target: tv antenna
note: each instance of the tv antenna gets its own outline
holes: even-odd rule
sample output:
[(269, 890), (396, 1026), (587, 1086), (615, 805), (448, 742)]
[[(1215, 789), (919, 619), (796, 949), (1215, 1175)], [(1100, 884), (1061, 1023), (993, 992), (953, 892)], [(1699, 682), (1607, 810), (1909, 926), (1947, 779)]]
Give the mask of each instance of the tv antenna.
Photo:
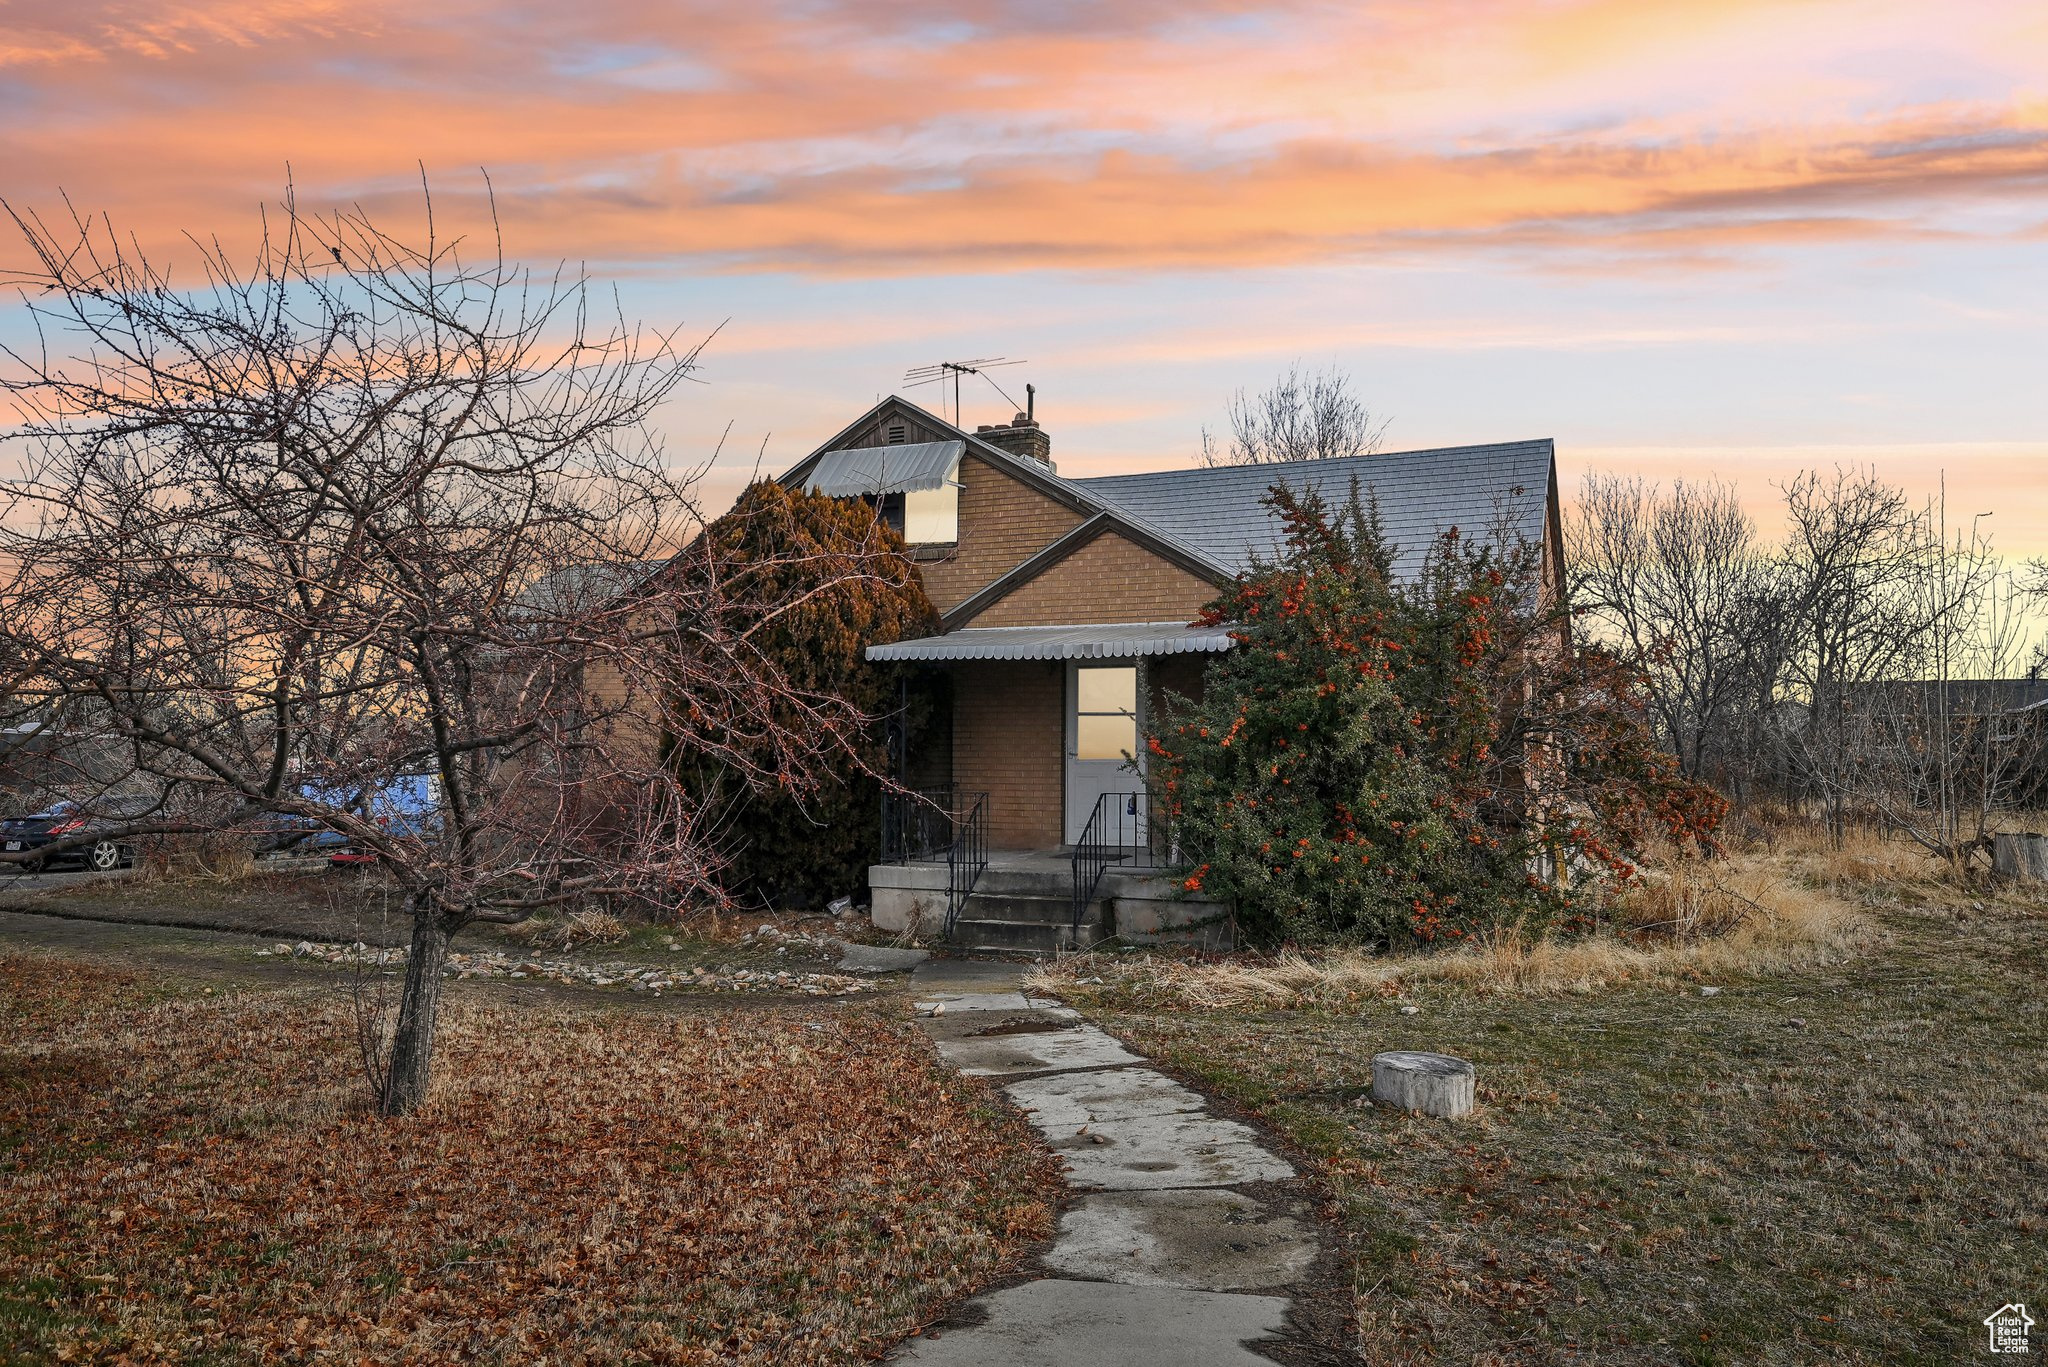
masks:
[(980, 358), (974, 360), (957, 362), (949, 361), (913, 368), (905, 373), (903, 384), (908, 389), (930, 384), (939, 384), (942, 413), (946, 382), (950, 379), (952, 385), (953, 423), (957, 428), (961, 422), (961, 376), (977, 375), (989, 383), (1012, 407), (1012, 411), (1019, 411), (1014, 399), (991, 377), (984, 372), (988, 369), (1025, 363), (1024, 361), (1001, 358)]

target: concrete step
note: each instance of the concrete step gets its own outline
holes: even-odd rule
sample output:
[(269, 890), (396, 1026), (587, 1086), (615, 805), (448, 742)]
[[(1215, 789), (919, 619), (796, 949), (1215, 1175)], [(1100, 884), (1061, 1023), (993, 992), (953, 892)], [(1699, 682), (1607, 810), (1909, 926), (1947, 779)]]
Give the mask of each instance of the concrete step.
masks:
[(1070, 895), (1072, 883), (1071, 867), (1063, 861), (1055, 867), (1005, 868), (993, 865), (982, 872), (975, 885), (976, 894), (984, 893), (1032, 897), (1062, 897)]
[[(961, 917), (997, 921), (1066, 924), (1072, 921), (1072, 906), (1070, 890), (1062, 889), (1055, 895), (1029, 896), (988, 892), (978, 883), (975, 891), (967, 898), (961, 913)], [(1099, 917), (1099, 906), (1090, 906), (1089, 917)]]
[[(1077, 938), (1070, 920), (1053, 923), (1041, 921), (1013, 921), (971, 917), (963, 913), (949, 938), (951, 944), (975, 950), (1048, 953), (1077, 947)], [(1082, 921), (1078, 945), (1092, 944), (1102, 938), (1099, 920), (1092, 918)]]
[[(1005, 896), (1057, 898), (1071, 897), (1074, 876), (1070, 862), (1062, 857), (1038, 857), (1023, 866), (992, 861), (975, 882), (975, 893)], [(871, 870), (870, 885), (943, 892), (947, 884), (947, 871), (943, 862), (877, 866)], [(1104, 870), (1099, 888), (1139, 884), (1165, 876), (1161, 870), (1132, 864), (1111, 864)]]

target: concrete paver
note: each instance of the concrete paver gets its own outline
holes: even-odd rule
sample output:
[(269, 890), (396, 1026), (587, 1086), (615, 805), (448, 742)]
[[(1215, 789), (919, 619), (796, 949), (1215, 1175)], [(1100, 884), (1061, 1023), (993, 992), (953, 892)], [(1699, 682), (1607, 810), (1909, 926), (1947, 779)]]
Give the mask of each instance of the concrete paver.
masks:
[(1314, 1222), (1299, 1204), (1233, 1187), (1291, 1179), (1295, 1169), (1265, 1148), (1252, 1128), (1209, 1113), (1207, 1098), (1161, 1072), (1068, 1008), (1031, 998), (1017, 986), (1022, 970), (933, 960), (910, 975), (923, 1027), (945, 1061), (967, 1075), (1015, 1079), (1004, 1088), (1067, 1163), (1069, 1186), (1086, 1193), (1066, 1212), (1042, 1264), (1055, 1274), (973, 1299), (961, 1309), (963, 1323), (902, 1346), (891, 1360), (933, 1367), (1116, 1367), (1153, 1363), (1181, 1367), (1240, 1367), (1271, 1362), (1248, 1345), (1283, 1332), (1290, 1302), (1285, 1292), (1306, 1275), (1319, 1251)]
[(1068, 1160), (1070, 1185), (1080, 1189), (1129, 1190), (1227, 1186), (1243, 1183), (1284, 1180), (1295, 1175), (1293, 1167), (1264, 1148), (1253, 1131), (1241, 1124), (1201, 1113), (1139, 1116), (1093, 1124), (1086, 1134), (1047, 1135), (1052, 1148)]
[(1133, 1068), (1106, 1072), (1054, 1073), (1007, 1084), (1005, 1091), (1048, 1133), (1103, 1121), (1204, 1110), (1207, 1101), (1198, 1093), (1152, 1069)]
[(891, 1360), (926, 1367), (1140, 1367), (1144, 1364), (1170, 1364), (1174, 1367), (1271, 1367), (1271, 1362), (1243, 1345), (1283, 1330), (1287, 1301), (1279, 1297), (1226, 1294), (1048, 1278), (1014, 1286), (979, 1299), (987, 1320), (970, 1328), (940, 1333), (936, 1338), (913, 1340)]
[(1091, 1068), (1142, 1063), (1143, 1057), (1130, 1052), (1112, 1037), (1093, 1027), (1074, 1026), (1053, 1032), (986, 1037), (939, 1038), (937, 1042), (942, 1059), (969, 1076), (1005, 1076), (1059, 1069)]
[(932, 957), (929, 950), (860, 944), (835, 938), (834, 943), (840, 951), (839, 967), (842, 971), (866, 974), (883, 974), (910, 971), (927, 962)]
[(1021, 1011), (1033, 1009), (1034, 1001), (1020, 992), (958, 992), (936, 994), (916, 999), (913, 1004), (918, 1011), (928, 1013), (941, 1006), (946, 1014), (994, 1011)]
[(1052, 1270), (1064, 1276), (1213, 1291), (1251, 1291), (1285, 1287), (1307, 1276), (1319, 1248), (1313, 1218), (1296, 1204), (1265, 1200), (1227, 1188), (1214, 1189), (1107, 1192), (1085, 1196), (1063, 1215), (1054, 1244), (1043, 1260)]
[(911, 983), (921, 995), (975, 991), (1018, 991), (1023, 971), (1022, 965), (1006, 961), (934, 958), (922, 963), (912, 972)]

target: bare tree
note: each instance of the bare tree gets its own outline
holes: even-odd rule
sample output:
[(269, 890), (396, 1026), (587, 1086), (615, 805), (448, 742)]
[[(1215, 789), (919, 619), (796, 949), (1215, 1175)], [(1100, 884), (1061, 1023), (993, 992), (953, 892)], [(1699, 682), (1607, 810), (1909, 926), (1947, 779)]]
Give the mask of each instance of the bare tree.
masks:
[(1588, 475), (1568, 528), (1568, 562), (1575, 577), (1571, 601), (1588, 615), (1595, 634), (1609, 640), (1646, 679), (1650, 714), (1685, 776), (1731, 784), (1746, 706), (1776, 683), (1771, 651), (1759, 648), (1770, 639), (1781, 601), (1774, 565), (1731, 487), (1717, 483), (1676, 483), (1668, 495), (1638, 478)]
[[(126, 757), (119, 775), (99, 775), (77, 795), (105, 823), (99, 838), (219, 831), (259, 833), (293, 825), (336, 832), (374, 856), (411, 920), (411, 952), (388, 1048), (372, 1063), (380, 1110), (408, 1112), (427, 1092), (442, 971), (451, 936), (473, 921), (514, 922), (546, 907), (601, 896), (648, 898), (660, 905), (717, 893), (716, 814), (694, 806), (675, 778), (675, 752), (729, 767), (753, 785), (803, 793), (866, 720), (849, 703), (796, 689), (756, 644), (757, 633), (814, 590), (800, 579), (702, 564), (680, 573), (677, 551), (698, 529), (691, 473), (666, 458), (649, 420), (690, 369), (697, 350), (597, 313), (578, 277), (532, 277), (493, 244), (475, 262), (433, 231), (430, 202), (422, 246), (383, 233), (363, 213), (303, 214), (289, 197), (250, 265), (238, 268), (218, 244), (203, 248), (202, 275), (178, 285), (106, 227), (75, 219), (55, 227), (11, 209), (35, 264), (17, 276), (42, 344), (7, 353), (3, 386), (16, 408), (6, 444), (19, 455), (0, 518), (0, 655), (8, 667), (7, 719), (111, 739)], [(439, 793), (433, 814), (393, 818), (375, 796), (403, 781)], [(832, 574), (892, 573), (842, 556)], [(799, 580), (771, 602), (753, 586)]]
[(1972, 591), (1966, 580), (1931, 587), (1925, 571), (1940, 536), (1926, 507), (1916, 507), (1903, 490), (1865, 470), (1836, 470), (1831, 477), (1805, 471), (1784, 489), (1790, 527), (1784, 558), (1792, 648), (1787, 657), (1786, 697), (1804, 708), (1804, 723), (1790, 734), (1790, 757), (1808, 795), (1817, 802), (1832, 838), (1842, 839), (1857, 785), (1857, 721), (1854, 694), (1872, 685), (1912, 677), (1926, 664), (1929, 636)]
[(1844, 699), (1852, 765), (1850, 786), (1861, 806), (1966, 877), (1977, 858), (1989, 859), (1995, 814), (2020, 797), (2036, 766), (2040, 719), (2022, 711), (2012, 684), (2025, 654), (2024, 592), (2002, 565), (1977, 520), (1965, 531), (1949, 530), (1945, 495), (1922, 513), (1923, 535), (1911, 578), (1915, 638), (1902, 674), (1852, 689)]
[(1386, 420), (1376, 420), (1351, 387), (1351, 377), (1338, 369), (1309, 373), (1297, 362), (1269, 388), (1253, 398), (1240, 389), (1231, 397), (1228, 415), (1230, 430), (1227, 440), (1220, 440), (1205, 427), (1202, 432), (1201, 461), (1206, 466), (1271, 463), (1367, 455), (1380, 449)]
[(1590, 477), (1568, 528), (1575, 601), (1593, 629), (1647, 677), (1649, 710), (1686, 774), (1709, 778), (1737, 798), (1762, 791), (1810, 804), (1838, 841), (1850, 819), (1875, 820), (1966, 873), (1988, 845), (1995, 812), (2027, 798), (2039, 781), (2045, 711), (2024, 710), (2032, 692), (2013, 684), (2027, 653), (2029, 584), (2003, 567), (1977, 523), (1961, 533), (1949, 528), (1943, 500), (1919, 504), (1869, 471), (1803, 472), (1782, 489), (1790, 532), (1780, 547), (1761, 545), (1729, 488), (1679, 483), (1668, 496), (1636, 479)]
[[(2048, 558), (2036, 558), (2028, 562), (2025, 571), (2015, 579), (2023, 598), (2023, 602), (2032, 610), (2028, 614), (2029, 623), (2038, 629), (2042, 624), (2042, 617), (2048, 614)], [(2037, 630), (2032, 643), (2032, 652), (2028, 667), (2029, 677), (2048, 675), (2048, 639), (2039, 635)]]

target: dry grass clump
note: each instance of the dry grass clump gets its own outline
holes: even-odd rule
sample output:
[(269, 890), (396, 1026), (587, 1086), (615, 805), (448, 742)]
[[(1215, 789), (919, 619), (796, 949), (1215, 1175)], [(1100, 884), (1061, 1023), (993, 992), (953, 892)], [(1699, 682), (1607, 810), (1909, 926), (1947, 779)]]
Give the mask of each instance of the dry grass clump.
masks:
[(1939, 870), (1919, 848), (1868, 826), (1851, 826), (1844, 834), (1839, 846), (1814, 822), (1787, 830), (1776, 848), (1781, 857), (1807, 879), (1827, 888), (1856, 891), (1924, 877)]
[(560, 919), (537, 917), (505, 927), (502, 933), (514, 942), (559, 951), (567, 951), (587, 944), (610, 945), (621, 943), (630, 937), (625, 922), (611, 912), (581, 909)]
[(1355, 949), (1201, 961), (1157, 957), (1078, 955), (1039, 968), (1026, 980), (1035, 988), (1076, 1000), (1098, 999), (1191, 1009), (1339, 1007), (1368, 996), (1393, 996), (1417, 984), (1440, 983), (1486, 993), (1533, 995), (1594, 991), (1619, 984), (1775, 971), (1840, 960), (1869, 942), (1876, 932), (1856, 909), (1823, 893), (1800, 887), (1771, 862), (1750, 860), (1732, 866), (1683, 863), (1648, 880), (1616, 903), (1606, 929), (1574, 938), (1529, 934), (1517, 925), (1458, 949), (1423, 954), (1383, 955)]
[(330, 991), (164, 996), (161, 982), (54, 958), (0, 957), (0, 1361), (702, 1364), (841, 1363), (870, 1356), (1048, 1233), (1059, 1176), (1025, 1123), (934, 1063), (919, 1037), (881, 1014), (750, 1010), (744, 1016), (489, 1003), (457, 995), (445, 1007), (436, 1089), (426, 1110), (398, 1122), (368, 1116), (342, 999)]
[(248, 836), (214, 833), (173, 836), (146, 837), (139, 841), (137, 865), (131, 877), (212, 884), (231, 884), (251, 879), (258, 871)]

